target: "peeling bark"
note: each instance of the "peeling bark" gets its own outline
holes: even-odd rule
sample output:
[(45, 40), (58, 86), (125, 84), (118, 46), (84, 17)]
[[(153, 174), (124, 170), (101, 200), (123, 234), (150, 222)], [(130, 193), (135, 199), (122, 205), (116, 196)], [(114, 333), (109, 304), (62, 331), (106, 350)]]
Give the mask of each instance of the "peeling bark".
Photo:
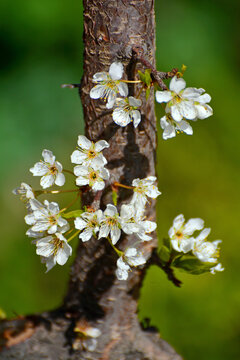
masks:
[[(86, 243), (80, 243), (71, 273), (68, 292), (61, 308), (53, 312), (2, 323), (2, 348), (0, 359), (37, 360), (73, 359), (128, 360), (180, 360), (180, 358), (170, 346), (160, 338), (157, 332), (141, 328), (137, 318), (137, 302), (145, 273), (144, 269), (133, 270), (127, 282), (117, 280), (115, 276), (116, 256), (107, 242), (102, 239), (98, 241), (93, 239)], [(136, 130), (132, 124), (123, 129), (112, 121), (111, 111), (107, 110), (103, 101), (90, 99), (89, 92), (93, 85), (91, 81), (93, 74), (100, 71), (107, 71), (112, 61), (121, 61), (126, 68), (125, 78), (132, 81), (138, 69), (145, 70), (133, 56), (132, 47), (137, 46), (142, 48), (147, 59), (151, 64), (155, 65), (155, 24), (153, 0), (84, 0), (84, 74), (81, 85), (80, 94), (84, 111), (86, 137), (94, 141), (105, 138), (111, 146), (103, 152), (108, 161), (108, 167), (111, 172), (111, 180), (130, 185), (134, 178), (142, 178), (155, 174), (156, 124), (153, 91), (147, 101), (142, 97), (143, 106), (141, 107), (142, 121)], [(102, 332), (94, 352), (71, 350), (76, 336), (73, 331), (78, 319), (84, 319), (92, 326), (99, 328)], [(9, 344), (4, 336), (6, 329), (13, 328), (12, 336), (17, 336), (18, 331), (25, 331), (27, 322), (33, 325), (29, 327), (36, 329), (26, 340), (8, 348)], [(111, 187), (109, 183), (99, 199), (94, 199), (88, 194), (83, 197), (84, 204), (104, 208), (107, 203), (111, 202)], [(157, 243), (156, 238), (149, 243), (145, 243), (142, 249), (146, 257), (150, 256)], [(122, 188), (119, 192), (119, 204), (130, 200), (131, 192)], [(123, 250), (128, 242), (135, 242), (134, 238), (126, 240), (123, 235), (118, 243)], [(147, 218), (155, 220), (154, 202), (149, 208)], [(131, 85), (130, 95), (136, 95), (136, 86)]]

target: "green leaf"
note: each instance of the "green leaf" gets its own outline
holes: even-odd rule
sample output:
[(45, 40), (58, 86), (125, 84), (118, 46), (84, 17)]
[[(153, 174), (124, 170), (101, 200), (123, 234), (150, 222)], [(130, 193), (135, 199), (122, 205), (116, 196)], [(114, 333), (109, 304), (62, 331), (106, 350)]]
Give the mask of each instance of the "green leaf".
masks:
[(63, 213), (62, 216), (63, 217), (67, 219), (70, 218), (75, 218), (80, 216), (83, 212), (84, 211), (80, 209), (78, 210), (74, 210), (67, 213)]
[(169, 249), (171, 249), (172, 248), (170, 238), (164, 238), (163, 241), (163, 245)]
[(159, 253), (159, 257), (161, 261), (161, 262), (166, 263), (169, 261), (170, 257), (170, 251), (167, 247), (163, 245), (160, 250)]
[(208, 272), (213, 265), (212, 263), (205, 263), (200, 261), (200, 260), (193, 256), (189, 255), (183, 255), (183, 256), (176, 258), (171, 265), (182, 270), (193, 275), (197, 275), (202, 274)]
[(118, 194), (116, 191), (112, 191), (112, 197), (113, 203), (116, 207), (117, 206)]
[(144, 84), (145, 82), (145, 74), (139, 70), (138, 72), (140, 79)]

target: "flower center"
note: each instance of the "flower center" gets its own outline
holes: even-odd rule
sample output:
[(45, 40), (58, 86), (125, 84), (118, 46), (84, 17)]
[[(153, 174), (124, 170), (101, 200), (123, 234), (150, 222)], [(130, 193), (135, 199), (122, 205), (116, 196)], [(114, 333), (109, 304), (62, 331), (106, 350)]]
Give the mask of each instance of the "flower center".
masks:
[(89, 150), (87, 155), (89, 159), (92, 159), (96, 157), (97, 153), (93, 150)]
[(177, 231), (175, 234), (179, 241), (180, 240), (183, 238), (183, 233), (181, 231)]
[(57, 237), (53, 238), (50, 242), (54, 245), (53, 255), (56, 256), (57, 252), (58, 252), (59, 248), (63, 248), (63, 241), (62, 241), (58, 238)]
[(98, 177), (98, 176), (97, 172), (93, 171), (89, 174), (89, 179), (93, 181), (95, 181)]
[(106, 221), (107, 224), (111, 227), (117, 224), (118, 222), (116, 218), (114, 217), (108, 217)]
[(50, 173), (53, 175), (55, 175), (58, 171), (55, 165), (52, 165), (49, 169)]

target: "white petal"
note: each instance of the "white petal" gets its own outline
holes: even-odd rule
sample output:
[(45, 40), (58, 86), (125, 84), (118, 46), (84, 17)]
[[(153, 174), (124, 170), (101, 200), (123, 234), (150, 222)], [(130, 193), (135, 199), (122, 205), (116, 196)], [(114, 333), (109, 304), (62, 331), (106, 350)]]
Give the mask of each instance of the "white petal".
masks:
[(141, 114), (138, 110), (134, 110), (132, 115), (133, 117), (133, 123), (135, 128), (138, 126), (141, 120)]
[(161, 196), (161, 192), (158, 190), (157, 186), (153, 185), (151, 186), (150, 186), (147, 188), (146, 195), (151, 198), (156, 199), (160, 194)]
[(109, 74), (113, 80), (118, 80), (122, 78), (124, 67), (123, 69), (123, 64), (120, 62), (115, 62), (113, 63), (112, 63), (109, 69)]
[(58, 186), (63, 186), (65, 182), (65, 177), (63, 173), (59, 173), (56, 175), (55, 184)]
[(121, 235), (121, 230), (117, 227), (113, 227), (115, 228), (112, 228), (110, 232), (111, 232), (111, 234), (112, 244), (115, 245), (118, 241)]
[(173, 226), (176, 230), (177, 232), (180, 229), (183, 224), (185, 220), (183, 215), (181, 214), (176, 217), (175, 218), (173, 222)]
[(130, 257), (135, 257), (137, 254), (137, 249), (135, 248), (127, 248), (126, 252), (125, 250), (125, 255), (127, 258)]
[(200, 105), (195, 105), (195, 106), (197, 113), (197, 117), (200, 119), (204, 119), (208, 117), (213, 115), (213, 111), (211, 107), (209, 105), (199, 104)]
[(122, 82), (121, 82), (117, 84), (118, 92), (119, 90), (120, 95), (124, 97), (128, 96), (128, 87), (126, 83)]
[(117, 268), (116, 272), (115, 272), (118, 279), (119, 280), (127, 280), (128, 276), (128, 272), (127, 270), (123, 270), (119, 268)]
[(80, 165), (76, 166), (74, 168), (74, 174), (77, 176), (87, 176), (89, 173), (88, 167)]
[(191, 87), (187, 88), (182, 92), (182, 98), (185, 98), (191, 100), (195, 100), (199, 98), (200, 96), (205, 90), (200, 88), (200, 89), (195, 88)]
[(202, 219), (198, 218), (195, 218), (188, 220), (184, 227), (184, 234), (188, 235), (192, 235), (195, 230), (201, 230), (204, 226), (204, 221)]
[(45, 189), (52, 186), (54, 183), (54, 176), (50, 174), (48, 175), (43, 176), (40, 180), (40, 184), (43, 188), (44, 189)]
[(72, 153), (71, 158), (71, 162), (75, 164), (82, 164), (87, 157), (87, 154), (84, 153), (78, 150), (76, 150)]
[(180, 107), (179, 104), (177, 105), (173, 105), (170, 107), (171, 115), (174, 120), (178, 122), (182, 120), (183, 116), (180, 111)]
[(205, 240), (208, 236), (211, 230), (210, 228), (205, 228), (205, 230), (204, 228), (198, 236), (197, 235), (196, 242), (201, 242)]
[(179, 106), (180, 111), (184, 118), (191, 120), (196, 118), (197, 114), (196, 108), (195, 107), (193, 103), (194, 102), (188, 101), (181, 101), (180, 105)]
[(107, 216), (113, 217), (114, 215), (118, 214), (117, 208), (113, 205), (112, 204), (108, 204), (106, 210), (104, 211), (104, 215)]
[(46, 174), (49, 170), (46, 164), (42, 163), (43, 162), (39, 162), (35, 164), (33, 168), (30, 168), (30, 172), (34, 173), (33, 174), (33, 176), (42, 176)]
[(181, 91), (186, 87), (186, 83), (184, 79), (180, 78), (177, 78), (175, 75), (171, 80), (169, 86), (170, 90), (173, 91), (178, 94)]
[(163, 139), (166, 140), (170, 138), (175, 137), (176, 135), (175, 127), (174, 126), (169, 124), (164, 130), (163, 135)]
[(92, 144), (92, 142), (86, 137), (82, 135), (80, 135), (78, 136), (78, 140), (77, 142), (79, 147), (85, 150), (89, 150)]
[(127, 264), (126, 264), (125, 260), (124, 262), (121, 256), (117, 261), (117, 267), (122, 270), (128, 270), (126, 271), (130, 270), (130, 266)]
[(109, 146), (108, 142), (104, 140), (99, 140), (101, 141), (96, 142), (95, 146), (95, 150), (98, 152), (102, 151), (104, 148), (109, 148)]
[(77, 217), (74, 221), (75, 228), (81, 230), (85, 228), (87, 226), (87, 222), (82, 219), (83, 218)]
[(68, 258), (72, 253), (72, 249), (70, 245), (68, 243), (64, 243), (62, 248), (59, 249), (56, 255), (56, 261), (59, 265), (63, 265), (67, 262)]
[(105, 85), (98, 85), (94, 86), (90, 91), (90, 94), (89, 94), (91, 98), (96, 99), (98, 99), (104, 96), (105, 91), (106, 87)]
[(105, 182), (101, 179), (102, 180), (98, 179), (98, 181), (94, 182), (94, 184), (92, 186), (92, 190), (94, 191), (98, 191), (103, 190), (105, 186)]
[(183, 120), (177, 123), (177, 129), (178, 129), (189, 135), (192, 135), (193, 134), (193, 130), (189, 123), (186, 121)]
[(37, 222), (36, 221), (35, 217), (33, 213), (26, 215), (24, 218), (27, 225), (33, 225)]
[(141, 106), (142, 102), (140, 99), (135, 98), (131, 96), (128, 97), (130, 98), (128, 98), (130, 106), (137, 107)]
[(116, 95), (115, 91), (112, 90), (109, 92), (108, 99), (106, 106), (107, 109), (111, 109), (112, 108), (114, 104), (116, 99)]
[(105, 81), (109, 79), (109, 76), (107, 72), (99, 72), (93, 75), (93, 81), (96, 82)]
[(173, 97), (170, 91), (156, 91), (156, 101), (160, 103), (165, 102), (169, 102), (172, 98)]
[(108, 235), (110, 231), (110, 227), (105, 224), (103, 224), (100, 229), (99, 232), (98, 240), (99, 239), (103, 237), (106, 238)]
[(55, 157), (51, 151), (44, 149), (42, 153), (42, 156), (45, 162), (51, 164), (52, 166), (55, 161)]
[(91, 239), (91, 238), (93, 234), (92, 230), (91, 228), (87, 228), (80, 234), (79, 238), (84, 242), (85, 242)]

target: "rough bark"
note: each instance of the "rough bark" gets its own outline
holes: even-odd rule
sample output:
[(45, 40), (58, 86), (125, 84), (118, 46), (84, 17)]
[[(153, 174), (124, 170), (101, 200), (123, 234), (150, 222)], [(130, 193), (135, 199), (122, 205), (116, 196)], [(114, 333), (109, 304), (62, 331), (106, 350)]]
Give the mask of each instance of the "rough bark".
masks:
[[(80, 243), (75, 261), (71, 273), (68, 292), (61, 308), (53, 312), (2, 323), (4, 337), (3, 344), (10, 343), (6, 339), (6, 328), (10, 328), (10, 338), (14, 338), (16, 344), (7, 349), (3, 346), (0, 359), (16, 359), (20, 360), (41, 359), (56, 359), (147, 360), (176, 360), (180, 358), (170, 346), (160, 338), (157, 332), (152, 329), (142, 329), (137, 319), (137, 302), (145, 271), (144, 269), (134, 270), (126, 283), (115, 278), (116, 257), (107, 241), (97, 241), (93, 239), (86, 243)], [(92, 100), (88, 94), (93, 85), (91, 79), (94, 73), (108, 70), (110, 64), (117, 60), (124, 64), (126, 71), (125, 79), (133, 79), (138, 69), (143, 69), (133, 56), (132, 47), (139, 46), (143, 49), (146, 59), (154, 65), (155, 61), (155, 33), (154, 0), (84, 0), (84, 74), (80, 91), (84, 112), (86, 136), (93, 141), (104, 139), (108, 141), (111, 147), (103, 152), (108, 161), (108, 167), (111, 172), (111, 182), (116, 181), (129, 185), (134, 178), (142, 178), (155, 174), (156, 126), (153, 92), (147, 101), (142, 97), (143, 105), (141, 109), (142, 121), (136, 130), (131, 124), (125, 128), (118, 127), (112, 120), (111, 112), (107, 111), (103, 101)], [(76, 322), (86, 319), (89, 324), (100, 329), (102, 333), (94, 352), (71, 350), (76, 336), (73, 331)], [(84, 195), (83, 203), (104, 209), (106, 204), (111, 202), (111, 187), (109, 183), (99, 197), (94, 199), (89, 195)], [(149, 257), (156, 244), (156, 239), (142, 247), (145, 255)], [(131, 192), (122, 189), (119, 193), (119, 204), (130, 199)], [(155, 217), (154, 202), (148, 212), (147, 217), (153, 221)], [(118, 244), (124, 249), (126, 240), (123, 236)], [(131, 86), (130, 95), (136, 94), (136, 86)], [(25, 334), (25, 341), (17, 341), (20, 334)]]

